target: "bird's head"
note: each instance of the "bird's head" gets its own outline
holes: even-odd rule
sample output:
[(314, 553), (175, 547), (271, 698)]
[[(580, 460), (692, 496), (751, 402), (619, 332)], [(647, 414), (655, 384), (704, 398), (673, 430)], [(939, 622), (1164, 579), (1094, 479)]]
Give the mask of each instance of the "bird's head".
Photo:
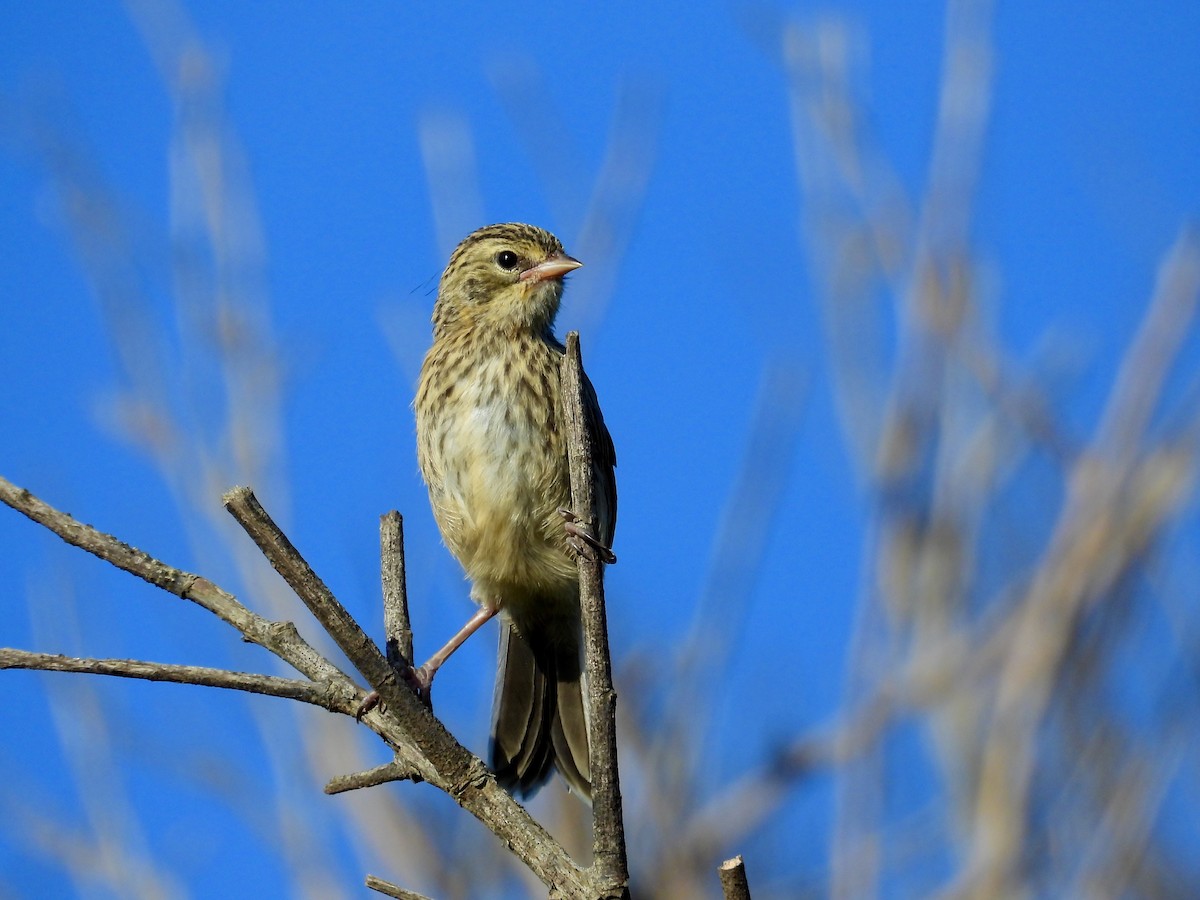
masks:
[(453, 252), (441, 279), (433, 317), (435, 334), (456, 327), (482, 327), (514, 332), (526, 330), (541, 332), (551, 327), (560, 304), (564, 275), (583, 265), (565, 253), (558, 239), (543, 229), (520, 223), (489, 225), (468, 235)]

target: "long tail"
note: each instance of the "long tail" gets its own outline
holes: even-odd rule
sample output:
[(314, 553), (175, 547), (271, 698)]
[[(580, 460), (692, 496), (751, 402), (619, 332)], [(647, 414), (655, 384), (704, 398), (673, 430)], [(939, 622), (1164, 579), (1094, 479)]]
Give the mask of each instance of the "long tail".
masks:
[(552, 768), (557, 768), (573, 790), (590, 800), (591, 794), (587, 722), (583, 700), (579, 648), (576, 641), (549, 641), (534, 635), (529, 641), (509, 623), (502, 623), (490, 745), (491, 766), (500, 784), (522, 798), (530, 795), (548, 779)]

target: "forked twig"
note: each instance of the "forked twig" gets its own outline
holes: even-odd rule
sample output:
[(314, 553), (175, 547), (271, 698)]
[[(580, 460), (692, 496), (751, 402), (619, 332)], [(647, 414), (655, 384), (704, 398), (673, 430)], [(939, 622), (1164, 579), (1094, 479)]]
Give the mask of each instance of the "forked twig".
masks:
[[(226, 496), (226, 505), (387, 705), (362, 720), (397, 752), (397, 760), (375, 770), (333, 780), (332, 789), (350, 789), (376, 778), (380, 782), (405, 778), (432, 782), (484, 823), (558, 896), (582, 898), (613, 896), (606, 868), (586, 870), (574, 863), (559, 843), (498, 785), (483, 763), (460, 745), (397, 677), (394, 668), (313, 571), (247, 488), (236, 488)], [(308, 678), (310, 682), (185, 666), (172, 666), (129, 660), (78, 660), (14, 650), (0, 650), (0, 666), (48, 670), (86, 672), (224, 687), (300, 699), (353, 717), (366, 693), (302, 638), (291, 622), (271, 622), (250, 611), (232, 595), (203, 578), (168, 565), (47, 505), (30, 493), (0, 478), (0, 500), (71, 543), (181, 598), (193, 600), (236, 628), (245, 638), (268, 649)]]

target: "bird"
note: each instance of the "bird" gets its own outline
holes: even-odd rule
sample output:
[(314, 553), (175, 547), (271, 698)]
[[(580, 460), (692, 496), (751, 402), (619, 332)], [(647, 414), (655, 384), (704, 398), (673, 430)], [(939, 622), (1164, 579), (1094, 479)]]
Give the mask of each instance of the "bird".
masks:
[(553, 332), (567, 274), (582, 266), (549, 231), (519, 222), (481, 227), (458, 243), (441, 277), (432, 317), (433, 343), (423, 361), (414, 403), (419, 466), (441, 536), (471, 582), (470, 597), (480, 607), (461, 630), (413, 674), (416, 687), (426, 698), (434, 675), (446, 658), (486, 621), (499, 614), (500, 636), (489, 749), (491, 767), (501, 785), (518, 797), (529, 797), (557, 770), (572, 791), (590, 801), (588, 722), (584, 695), (577, 553), (610, 562), (616, 515), (615, 450), (590, 380), (582, 377), (585, 419), (592, 438), (596, 522), (579, 522), (572, 512), (565, 416), (559, 372), (565, 348)]

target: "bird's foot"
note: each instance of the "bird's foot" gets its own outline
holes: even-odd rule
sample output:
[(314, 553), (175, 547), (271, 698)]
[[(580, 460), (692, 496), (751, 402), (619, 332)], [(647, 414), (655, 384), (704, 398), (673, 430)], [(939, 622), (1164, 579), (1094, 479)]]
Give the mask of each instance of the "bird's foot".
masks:
[(355, 720), (360, 722), (365, 715), (377, 707), (383, 712), (384, 706), (381, 696), (378, 692), (373, 690), (366, 695), (355, 711)]
[(408, 667), (403, 674), (404, 680), (426, 707), (432, 711), (432, 702), (431, 691), (433, 679), (437, 669), (427, 663), (419, 667)]
[[(403, 681), (417, 696), (428, 709), (432, 710), (431, 688), (433, 679), (436, 669), (430, 668), (427, 664), (420, 667), (405, 666), (399, 673)], [(358, 722), (369, 712), (377, 708), (381, 711), (385, 710), (385, 705), (378, 691), (371, 691), (364, 698), (355, 711), (355, 717)]]
[(589, 527), (583, 523), (576, 514), (564, 507), (557, 510), (564, 520), (564, 527), (568, 535), (568, 542), (577, 553), (593, 561), (598, 560), (610, 565), (616, 563), (617, 559), (614, 553), (596, 537)]

